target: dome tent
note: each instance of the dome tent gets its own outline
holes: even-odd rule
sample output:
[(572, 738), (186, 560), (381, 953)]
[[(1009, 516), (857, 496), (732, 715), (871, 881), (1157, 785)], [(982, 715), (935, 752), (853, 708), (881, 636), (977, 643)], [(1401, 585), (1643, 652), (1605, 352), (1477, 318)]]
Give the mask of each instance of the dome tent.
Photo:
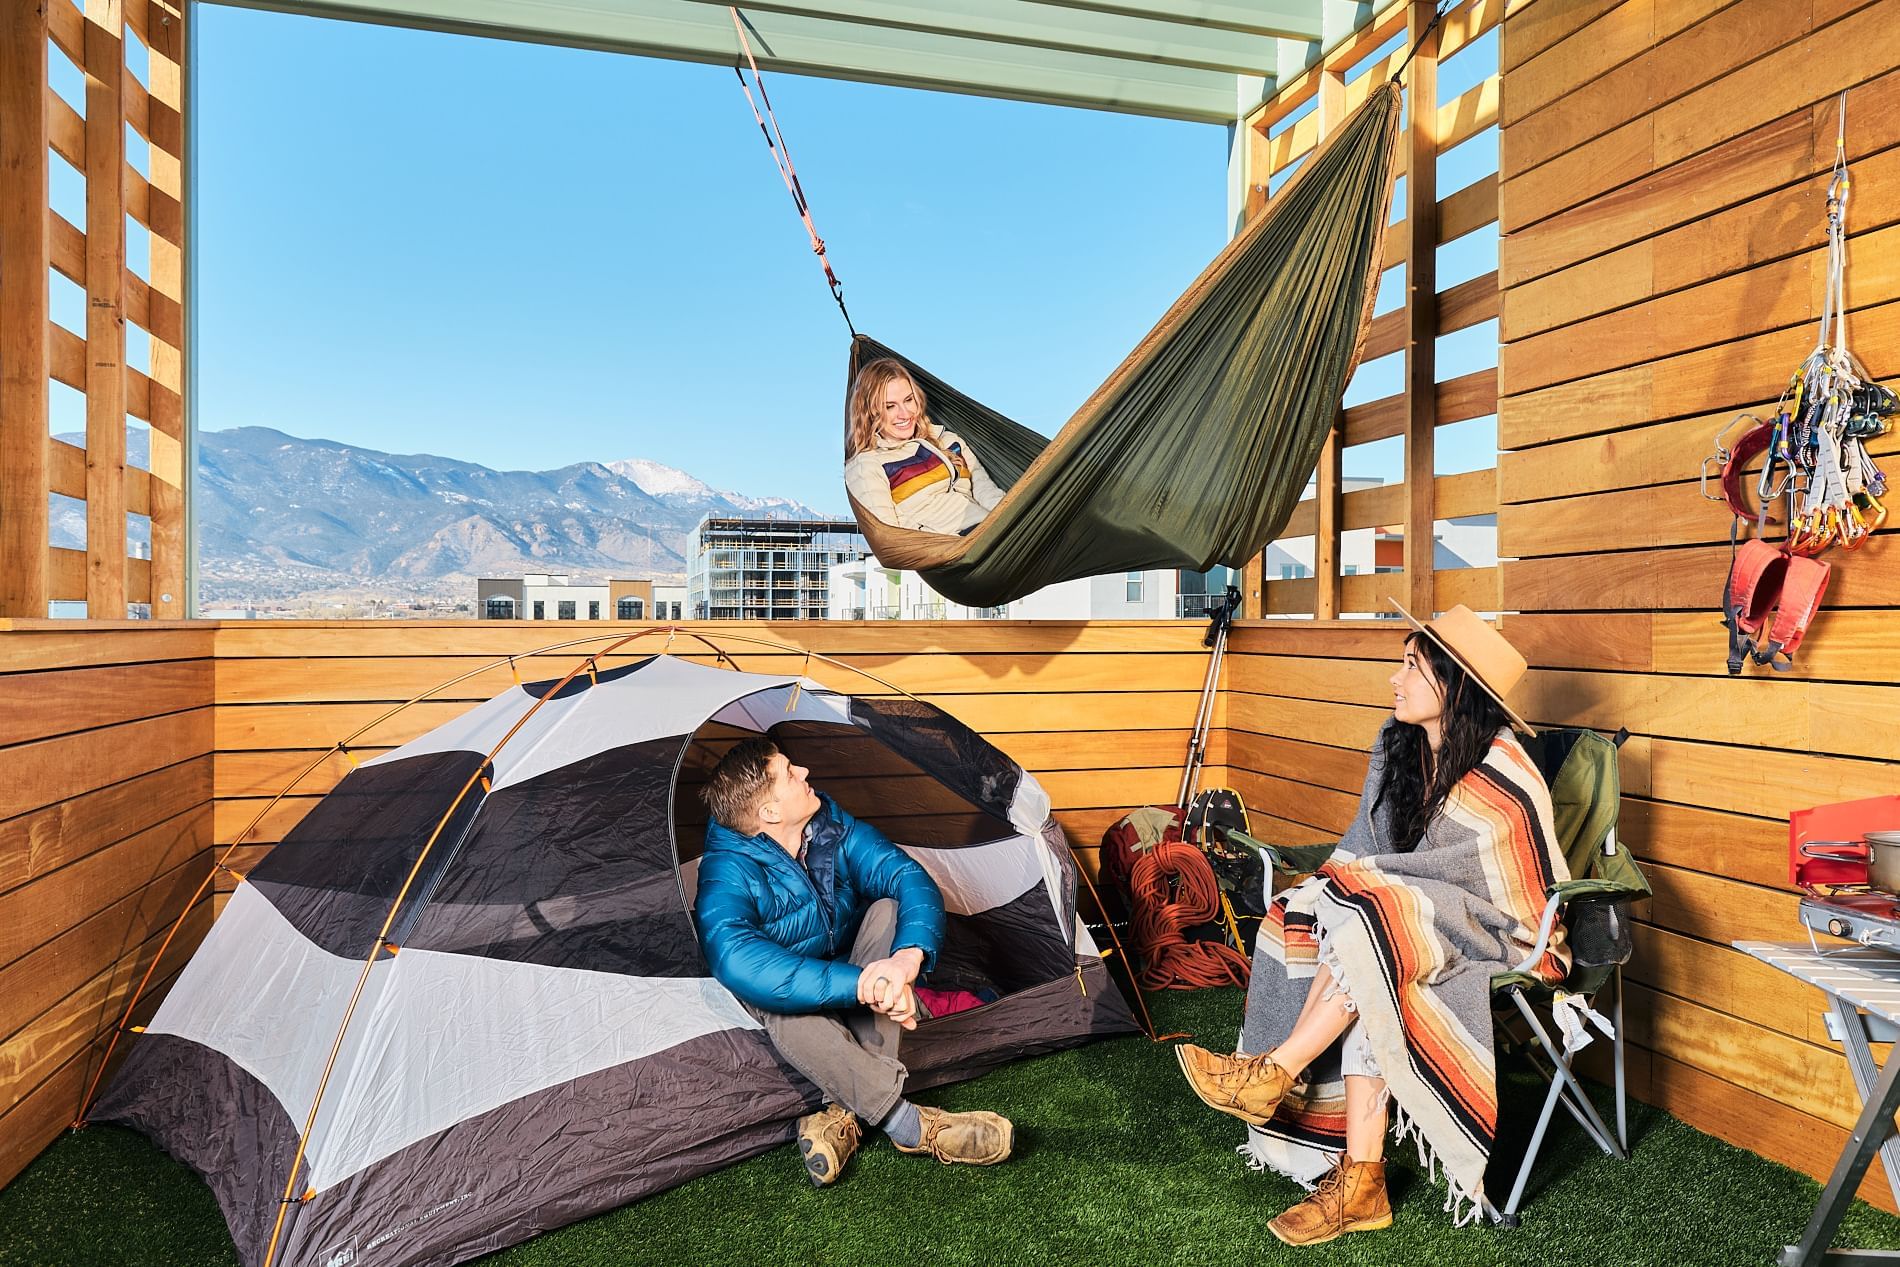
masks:
[(995, 992), (994, 1004), (924, 1023), (905, 1043), (913, 1090), (963, 1078), (1018, 1057), (1136, 1028), (1075, 910), (1074, 868), (1043, 791), (1021, 767), (942, 711), (913, 699), (853, 698), (804, 679), (725, 671), (662, 655), (560, 681), (523, 684), (351, 772), (247, 875), (90, 1116), (139, 1128), (207, 1178), (245, 1263), (369, 1267), (457, 1263), (689, 1179), (790, 1138), (793, 1119), (816, 1106), (817, 1092), (779, 1063), (755, 1020), (707, 973), (688, 915), (697, 848), (690, 783), (737, 734), (769, 731), (845, 808), (885, 827), (939, 882), (950, 918), (933, 984)]

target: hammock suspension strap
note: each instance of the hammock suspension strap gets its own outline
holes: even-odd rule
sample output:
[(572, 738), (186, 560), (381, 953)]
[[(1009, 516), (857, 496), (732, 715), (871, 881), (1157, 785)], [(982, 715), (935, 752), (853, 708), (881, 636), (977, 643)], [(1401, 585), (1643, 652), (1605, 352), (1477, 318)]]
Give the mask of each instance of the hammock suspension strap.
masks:
[(844, 300), (842, 283), (836, 275), (828, 258), (826, 246), (816, 229), (809, 205), (794, 167), (789, 149), (771, 106), (761, 71), (758, 65), (738, 7), (728, 7), (746, 62), (750, 67), (758, 92), (756, 100), (743, 68), (735, 63), (734, 71), (808, 236), (825, 276), (829, 288), (853, 338), (857, 334)]
[(1431, 18), (1408, 50), (1405, 56), (1391, 74), (1389, 80), (1397, 80), (1427, 38), (1445, 16), (1457, 0), (1443, 0), (1435, 9)]

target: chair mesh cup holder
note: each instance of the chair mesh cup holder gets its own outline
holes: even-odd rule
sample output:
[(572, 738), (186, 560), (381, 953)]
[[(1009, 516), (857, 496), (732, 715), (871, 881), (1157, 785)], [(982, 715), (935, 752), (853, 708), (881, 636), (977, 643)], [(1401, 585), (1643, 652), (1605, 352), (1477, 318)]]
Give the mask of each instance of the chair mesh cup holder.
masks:
[(1613, 899), (1575, 903), (1567, 923), (1567, 939), (1572, 957), (1573, 969), (1612, 969), (1627, 964), (1633, 953), (1632, 921), (1631, 912), (1634, 898), (1618, 897)]

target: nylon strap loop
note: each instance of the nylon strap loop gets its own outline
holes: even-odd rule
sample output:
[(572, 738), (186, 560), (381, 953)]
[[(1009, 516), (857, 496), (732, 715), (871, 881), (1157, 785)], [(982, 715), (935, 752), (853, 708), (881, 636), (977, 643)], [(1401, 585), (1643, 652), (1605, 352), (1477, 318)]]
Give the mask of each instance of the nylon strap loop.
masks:
[[(853, 338), (858, 336), (844, 300), (842, 284), (832, 268), (824, 242), (818, 233), (781, 128), (778, 123), (738, 7), (728, 6), (744, 57), (758, 89), (758, 101), (753, 98), (752, 85), (748, 83), (743, 69), (735, 65), (734, 70), (782, 179), (789, 193), (823, 271), (828, 286)], [(760, 112), (760, 101), (764, 106), (764, 113)]]

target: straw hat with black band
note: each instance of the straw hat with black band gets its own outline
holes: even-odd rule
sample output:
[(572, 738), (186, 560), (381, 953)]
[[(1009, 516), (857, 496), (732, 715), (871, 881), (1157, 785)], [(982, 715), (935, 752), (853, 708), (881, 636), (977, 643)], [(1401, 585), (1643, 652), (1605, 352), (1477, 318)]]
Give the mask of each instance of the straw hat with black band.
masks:
[(1534, 736), (1534, 728), (1509, 707), (1504, 698), (1524, 676), (1527, 666), (1525, 659), (1502, 635), (1465, 605), (1457, 605), (1428, 623), (1420, 622), (1395, 599), (1388, 596), (1394, 607), (1416, 628), (1433, 641), (1467, 672), (1474, 682), (1497, 702), (1517, 729)]

